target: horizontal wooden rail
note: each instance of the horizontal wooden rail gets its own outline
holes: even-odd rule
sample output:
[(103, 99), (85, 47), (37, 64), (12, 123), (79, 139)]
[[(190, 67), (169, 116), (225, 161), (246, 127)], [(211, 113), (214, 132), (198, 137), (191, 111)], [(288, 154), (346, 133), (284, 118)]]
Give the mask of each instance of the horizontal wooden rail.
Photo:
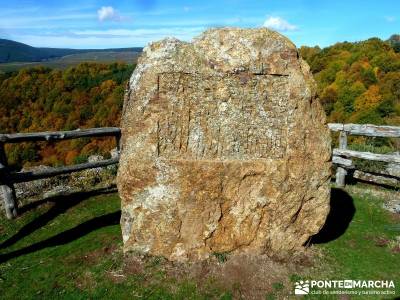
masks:
[(352, 160), (340, 157), (341, 156), (335, 156), (335, 154), (332, 158), (332, 163), (333, 163), (339, 166), (349, 169), (353, 169), (355, 166), (353, 164)]
[(368, 124), (350, 124), (330, 123), (328, 125), (331, 131), (343, 131), (350, 135), (356, 135), (376, 137), (389, 137), (396, 138), (400, 137), (400, 127), (392, 126), (380, 126)]
[(115, 137), (118, 152), (120, 148), (120, 142), (121, 132), (120, 128), (114, 127), (106, 127), (102, 128), (80, 129), (70, 131), (63, 131), (28, 133), (0, 134), (0, 190), (3, 195), (4, 204), (7, 218), (11, 219), (17, 217), (18, 207), (15, 194), (14, 183), (24, 182), (75, 172), (87, 169), (106, 166), (118, 163), (120, 157), (94, 162), (90, 162), (74, 165), (56, 168), (50, 168), (43, 170), (38, 170), (19, 172), (11, 172), (8, 167), (8, 163), (4, 147), (5, 143), (11, 143), (45, 141), (57, 141), (88, 137), (100, 137), (111, 136)]
[(70, 131), (41, 132), (33, 133), (26, 133), (4, 134), (0, 134), (0, 142), (7, 143), (16, 143), (30, 141), (52, 141), (72, 139), (78, 138), (89, 137), (117, 136), (121, 134), (120, 128), (114, 127), (106, 127), (102, 128), (82, 129)]
[(53, 177), (59, 175), (66, 174), (93, 168), (109, 166), (109, 165), (118, 164), (119, 160), (119, 157), (115, 158), (93, 162), (90, 162), (73, 165), (62, 167), (54, 168), (50, 168), (42, 170), (38, 170), (19, 172), (9, 174), (11, 175), (11, 180), (15, 183), (31, 181), (44, 178)]
[(394, 176), (384, 176), (387, 174), (372, 173), (366, 172), (359, 170), (355, 170), (353, 174), (353, 178), (355, 178), (364, 182), (368, 182), (386, 186), (396, 187), (400, 187), (400, 179)]
[(348, 157), (349, 158), (353, 157), (354, 158), (364, 159), (372, 161), (377, 161), (389, 163), (395, 163), (400, 164), (400, 155), (377, 154), (376, 153), (366, 152), (362, 152), (344, 149), (333, 149), (333, 155), (340, 156)]

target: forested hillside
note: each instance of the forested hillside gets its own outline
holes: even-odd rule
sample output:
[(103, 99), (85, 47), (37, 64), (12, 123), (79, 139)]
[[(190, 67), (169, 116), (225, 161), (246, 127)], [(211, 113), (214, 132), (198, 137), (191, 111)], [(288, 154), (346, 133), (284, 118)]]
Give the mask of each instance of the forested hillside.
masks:
[[(40, 67), (21, 70), (17, 72), (0, 75), (0, 132), (28, 132), (50, 130), (62, 130), (106, 126), (118, 126), (121, 112), (125, 85), (135, 66), (118, 63), (108, 64), (85, 63), (63, 71)], [(309, 64), (317, 82), (319, 95), (330, 122), (345, 122), (400, 125), (400, 66), (399, 37), (394, 35), (390, 40), (384, 41), (375, 38), (357, 43), (340, 43), (323, 49), (306, 47), (301, 47), (300, 52)], [(30, 161), (53, 165), (81, 162), (90, 154), (108, 150), (115, 146), (111, 140), (94, 140), (81, 139), (52, 144), (44, 143), (13, 145), (7, 147), (11, 164), (20, 166)], [(396, 145), (386, 140), (385, 145), (391, 151), (396, 149)]]
[(343, 122), (400, 125), (400, 56), (398, 43), (394, 35), (388, 43), (376, 38), (356, 43), (339, 43), (323, 49), (317, 48), (301, 47), (300, 52), (303, 57), (309, 64), (317, 82), (320, 99), (326, 111), (330, 122)]

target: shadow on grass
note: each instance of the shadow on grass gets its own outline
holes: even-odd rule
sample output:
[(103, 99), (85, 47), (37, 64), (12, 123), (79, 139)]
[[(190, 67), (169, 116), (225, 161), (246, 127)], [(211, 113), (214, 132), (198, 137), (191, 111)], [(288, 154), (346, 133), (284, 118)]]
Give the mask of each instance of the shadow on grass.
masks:
[(352, 197), (346, 192), (342, 189), (332, 188), (331, 192), (330, 207), (330, 211), (327, 217), (325, 224), (322, 228), (319, 233), (311, 237), (310, 244), (320, 244), (329, 242), (334, 240), (338, 238), (345, 233), (354, 215), (356, 210), (353, 201)]
[(39, 206), (48, 203), (53, 203), (53, 206), (49, 210), (22, 227), (17, 233), (6, 240), (0, 244), (0, 249), (2, 249), (10, 246), (42, 227), (54, 219), (59, 215), (67, 211), (68, 209), (93, 196), (106, 193), (108, 190), (99, 189), (99, 190), (88, 192), (75, 193), (70, 195), (64, 196), (58, 196), (49, 198), (42, 200), (36, 201), (26, 205), (20, 208), (19, 213), (22, 214)]
[(45, 240), (31, 245), (15, 251), (0, 255), (0, 263), (3, 263), (11, 259), (41, 250), (45, 248), (57, 246), (66, 244), (86, 235), (91, 232), (101, 228), (113, 225), (119, 224), (121, 212), (119, 211), (96, 217), (81, 224), (75, 227), (65, 231)]
[(112, 188), (99, 188), (91, 191), (83, 192), (75, 192), (70, 194), (64, 195), (55, 196), (40, 200), (34, 201), (23, 206), (18, 209), (19, 216), (20, 215), (22, 215), (27, 212), (34, 209), (39, 206), (48, 203), (53, 202), (64, 201), (68, 198), (73, 198), (71, 197), (78, 198), (83, 198), (83, 200), (97, 195), (112, 193), (118, 191), (116, 190), (118, 189), (110, 187)]

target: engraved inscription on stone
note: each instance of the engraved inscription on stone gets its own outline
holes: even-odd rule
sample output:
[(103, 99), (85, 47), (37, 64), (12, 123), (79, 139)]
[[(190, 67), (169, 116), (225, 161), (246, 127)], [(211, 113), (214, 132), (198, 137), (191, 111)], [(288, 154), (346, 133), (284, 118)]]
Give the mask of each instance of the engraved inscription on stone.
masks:
[(150, 45), (144, 49), (129, 83), (125, 99), (121, 125), (121, 152), (117, 181), (121, 202), (121, 223), (125, 252), (161, 256), (173, 261), (193, 261), (207, 259), (214, 253), (230, 253), (232, 257), (243, 254), (252, 256), (267, 255), (285, 260), (302, 249), (310, 237), (320, 231), (329, 212), (331, 161), (331, 139), (324, 112), (317, 98), (316, 86), (308, 66), (299, 55), (294, 44), (278, 33), (264, 28), (256, 29), (223, 28), (209, 30), (191, 43), (168, 38)]
[(289, 97), (288, 79), (286, 76), (258, 75), (243, 73), (220, 76), (209, 76), (193, 73), (161, 73), (158, 78), (158, 95), (157, 100), (162, 109), (161, 116), (157, 123), (157, 155), (172, 159), (237, 159), (280, 158), (286, 154), (288, 113), (285, 100)]

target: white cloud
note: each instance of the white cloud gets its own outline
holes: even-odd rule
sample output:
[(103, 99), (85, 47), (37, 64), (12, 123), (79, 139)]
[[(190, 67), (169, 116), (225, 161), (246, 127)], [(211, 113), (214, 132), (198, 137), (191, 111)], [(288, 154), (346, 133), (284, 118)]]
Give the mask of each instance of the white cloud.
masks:
[(396, 18), (392, 16), (386, 16), (385, 18), (387, 22), (392, 22), (396, 21)]
[(206, 28), (202, 27), (188, 27), (184, 28), (180, 27), (171, 27), (167, 28), (145, 29), (119, 29), (97, 30), (93, 30), (71, 31), (75, 38), (86, 38), (90, 37), (107, 38), (125, 38), (135, 40), (145, 40), (147, 44), (148, 42), (161, 39), (169, 36), (188, 41), (193, 37), (200, 34)]
[(270, 17), (264, 22), (263, 26), (274, 30), (281, 31), (292, 31), (297, 29), (299, 28), (295, 25), (291, 24), (287, 21), (279, 17)]
[(68, 34), (38, 35), (20, 35), (15, 39), (19, 41), (30, 45), (43, 47), (78, 48), (88, 49), (89, 48), (97, 48), (101, 49), (106, 48), (118, 48), (127, 47), (144, 46), (150, 42), (173, 36), (181, 40), (190, 41), (193, 37), (198, 35), (206, 29), (203, 27), (170, 27), (166, 28), (142, 29), (136, 29), (132, 30), (128, 29), (91, 30), (80, 30), (72, 31)]
[(113, 7), (109, 6), (103, 6), (97, 11), (98, 15), (98, 18), (101, 22), (109, 20), (112, 21), (121, 21), (122, 19), (122, 18), (119, 14)]

